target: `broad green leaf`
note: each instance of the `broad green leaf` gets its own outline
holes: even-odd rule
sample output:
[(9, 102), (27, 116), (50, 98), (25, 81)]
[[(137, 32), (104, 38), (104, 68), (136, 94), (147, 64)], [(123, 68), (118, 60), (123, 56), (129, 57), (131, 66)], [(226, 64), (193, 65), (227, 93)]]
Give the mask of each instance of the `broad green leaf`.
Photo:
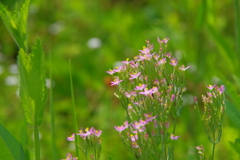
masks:
[(227, 106), (226, 111), (226, 113), (233, 123), (239, 128), (240, 128), (240, 113), (239, 109), (236, 108), (231, 102), (227, 101), (226, 102), (226, 108)]
[(240, 152), (240, 138), (235, 139), (235, 140), (234, 144), (233, 142), (230, 142), (231, 145), (235, 151), (239, 154), (240, 154), (239, 150)]
[(38, 39), (35, 44), (32, 48), (32, 53), (28, 54), (22, 49), (20, 49), (18, 57), (18, 63), (20, 79), (20, 98), (25, 114), (28, 123), (29, 123), (33, 125), (38, 126), (41, 124), (43, 117), (45, 103), (46, 97), (46, 88), (44, 64), (44, 53), (41, 44), (40, 40)]
[(26, 0), (25, 2), (19, 10), (16, 4), (15, 11), (13, 12), (8, 11), (6, 7), (1, 3), (0, 4), (0, 15), (2, 18), (6, 26), (19, 48), (23, 48), (25, 52), (26, 50), (27, 52), (27, 23), (28, 13), (30, 2), (30, 0)]
[(21, 144), (6, 128), (0, 123), (0, 159), (3, 160), (25, 160), (24, 151)]
[(228, 116), (236, 126), (240, 128), (240, 112), (239, 108), (235, 107), (237, 106), (240, 106), (240, 97), (237, 92), (235, 87), (232, 83), (228, 82), (227, 84), (226, 82), (226, 93), (230, 100), (227, 100), (226, 103), (226, 113)]
[[(226, 91), (225, 90), (227, 99), (226, 102), (226, 114), (231, 121), (238, 127), (240, 128), (240, 107), (239, 109), (240, 103), (240, 95), (238, 93), (235, 85), (227, 80), (225, 76), (220, 72), (218, 72), (218, 74), (223, 81), (225, 85)], [(233, 76), (235, 80), (238, 80), (237, 77), (238, 76)]]

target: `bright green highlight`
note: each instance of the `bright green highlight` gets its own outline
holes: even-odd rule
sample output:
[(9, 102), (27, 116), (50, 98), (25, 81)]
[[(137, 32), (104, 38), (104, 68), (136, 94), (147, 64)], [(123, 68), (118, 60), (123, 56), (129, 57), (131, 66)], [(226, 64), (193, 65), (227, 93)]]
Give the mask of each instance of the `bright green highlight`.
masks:
[(0, 2), (0, 14), (7, 28), (12, 36), (18, 47), (19, 48), (23, 48), (24, 52), (28, 50), (27, 43), (27, 23), (28, 13), (30, 2), (30, 0), (26, 0), (25, 2), (20, 9), (19, 9), (17, 5), (16, 6), (14, 12), (12, 12), (8, 11), (6, 7), (2, 4)]
[(40, 40), (38, 39), (34, 46), (32, 48), (32, 52), (31, 54), (27, 54), (23, 49), (20, 49), (18, 58), (18, 62), (20, 78), (20, 95), (21, 101), (28, 123), (29, 123), (35, 126), (40, 126), (41, 123), (43, 118), (44, 108), (46, 97), (46, 84), (45, 79), (46, 81), (44, 66), (44, 55)]

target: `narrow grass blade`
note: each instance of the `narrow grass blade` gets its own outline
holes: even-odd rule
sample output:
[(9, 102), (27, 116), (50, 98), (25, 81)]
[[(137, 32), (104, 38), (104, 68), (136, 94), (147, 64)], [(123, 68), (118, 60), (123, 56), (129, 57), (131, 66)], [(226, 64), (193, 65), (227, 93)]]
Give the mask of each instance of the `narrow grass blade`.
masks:
[(23, 149), (21, 143), (5, 128), (0, 122), (0, 159), (3, 160), (25, 160), (24, 150)]
[[(77, 119), (75, 107), (74, 93), (73, 90), (72, 74), (71, 69), (71, 60), (69, 60), (69, 66), (70, 80), (71, 90), (72, 104), (72, 108), (74, 120), (74, 132), (77, 133), (78, 131)], [(78, 148), (77, 144), (79, 144), (79, 137), (77, 136), (75, 136), (76, 146), (75, 144), (76, 150), (76, 156), (80, 159), (79, 149)]]
[(56, 140), (55, 137), (56, 133), (55, 135), (55, 125), (54, 112), (53, 99), (52, 86), (53, 88), (52, 83), (52, 57), (50, 52), (49, 56), (50, 64), (49, 75), (50, 81), (50, 85), (49, 92), (50, 90), (49, 96), (50, 102), (49, 106), (50, 104), (51, 120), (51, 144), (52, 154), (52, 158), (53, 160), (57, 160), (58, 159), (57, 156)]

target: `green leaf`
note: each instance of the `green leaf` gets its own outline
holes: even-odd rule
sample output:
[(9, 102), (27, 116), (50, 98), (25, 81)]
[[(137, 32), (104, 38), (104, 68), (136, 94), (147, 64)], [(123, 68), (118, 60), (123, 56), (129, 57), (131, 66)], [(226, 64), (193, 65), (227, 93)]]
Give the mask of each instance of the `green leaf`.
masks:
[(231, 145), (235, 151), (239, 154), (240, 154), (239, 150), (240, 152), (240, 138), (235, 139), (235, 140), (234, 144), (233, 142), (230, 142)]
[(23, 49), (20, 49), (18, 57), (18, 63), (20, 79), (20, 98), (25, 114), (28, 123), (32, 124), (33, 125), (38, 126), (41, 124), (43, 117), (44, 109), (46, 98), (46, 79), (44, 67), (44, 53), (41, 44), (40, 40), (38, 39), (35, 44), (32, 48), (32, 52), (31, 54), (27, 54)]
[(20, 143), (0, 122), (0, 159), (3, 160), (25, 160), (24, 151), (21, 144)]
[(26, 50), (27, 52), (27, 23), (28, 13), (30, 2), (30, 0), (26, 0), (25, 2), (19, 10), (16, 4), (16, 6), (14, 12), (12, 12), (8, 11), (6, 7), (1, 3), (0, 4), (0, 14), (6, 26), (19, 48), (23, 48), (25, 52)]

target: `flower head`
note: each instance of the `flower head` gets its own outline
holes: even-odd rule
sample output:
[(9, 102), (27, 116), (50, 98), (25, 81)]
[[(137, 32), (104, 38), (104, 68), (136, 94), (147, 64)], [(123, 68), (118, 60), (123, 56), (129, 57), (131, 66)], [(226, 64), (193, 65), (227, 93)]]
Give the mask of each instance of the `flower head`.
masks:
[(159, 60), (158, 63), (159, 65), (167, 63), (166, 62), (166, 58), (163, 58)]
[(115, 70), (111, 70), (111, 69), (105, 72), (109, 73), (107, 74), (113, 75), (115, 72)]
[(189, 66), (185, 67), (183, 64), (182, 66), (178, 68), (183, 71), (184, 71), (188, 69), (189, 68), (191, 67)]
[(118, 84), (124, 80), (119, 80), (119, 78), (117, 76), (114, 80), (114, 81), (111, 82), (111, 86), (116, 85), (120, 85)]
[(85, 140), (86, 138), (87, 137), (92, 134), (92, 132), (93, 128), (92, 127), (89, 131), (89, 128), (87, 128), (85, 129), (86, 133), (83, 132), (83, 130), (79, 130), (79, 133), (76, 134), (79, 135)]
[(162, 40), (164, 44), (168, 44), (167, 43), (169, 40), (170, 39), (166, 37)]
[(158, 90), (158, 88), (157, 87), (153, 87), (153, 88), (149, 90), (146, 88), (145, 87), (144, 92), (139, 92), (139, 94), (142, 94), (146, 96), (150, 95), (157, 92)]
[(176, 58), (172, 58), (170, 59), (170, 63), (172, 66), (176, 66), (178, 63), (177, 59)]
[(121, 132), (127, 128), (128, 128), (128, 121), (126, 121), (125, 120), (124, 125), (118, 126), (114, 126), (115, 129), (119, 132)]
[(146, 88), (148, 86), (145, 84), (139, 84), (139, 86), (137, 86), (133, 89), (136, 90), (142, 90)]
[(217, 84), (213, 85), (209, 85), (205, 86), (210, 90), (213, 90), (216, 85)]
[(161, 41), (159, 37), (157, 37), (157, 40), (159, 44), (165, 43), (164, 44), (166, 45), (169, 40), (170, 39), (166, 37), (162, 40)]
[(128, 98), (130, 98), (132, 96), (136, 96), (136, 92), (134, 91), (130, 91), (132, 92), (125, 92), (125, 96)]
[(146, 54), (150, 53), (150, 49), (148, 48), (143, 48), (143, 50), (139, 50), (142, 54)]
[(204, 155), (203, 150), (204, 152), (204, 148), (203, 145), (198, 145), (200, 146), (196, 146), (196, 150), (197, 149), (199, 154)]
[(136, 73), (130, 74), (131, 77), (128, 79), (130, 80), (138, 78), (141, 73), (142, 72), (140, 72)]
[(70, 141), (74, 141), (75, 139), (75, 135), (73, 134), (69, 137), (67, 137), (67, 140)]
[(219, 92), (219, 94), (222, 94), (224, 92), (225, 88), (225, 87), (226, 86), (222, 85), (219, 87), (214, 88), (217, 89), (215, 90)]
[(128, 57), (126, 60), (127, 61), (122, 61), (123, 64), (129, 64), (131, 61), (130, 62)]
[(175, 95), (173, 93), (170, 100), (173, 101), (174, 101), (175, 97)]
[(177, 139), (181, 136), (174, 136), (174, 134), (171, 134), (170, 137), (170, 139), (175, 140), (179, 140)]
[(100, 137), (100, 136), (102, 132), (102, 130), (95, 130), (94, 128), (93, 133), (94, 135), (98, 137)]
[(145, 118), (146, 118), (146, 122), (149, 122), (155, 119), (158, 115), (157, 115), (153, 117), (152, 118), (152, 114), (144, 114)]
[(77, 157), (73, 157), (71, 153), (67, 153), (66, 158), (67, 159), (61, 159), (64, 160), (78, 160), (78, 158)]

